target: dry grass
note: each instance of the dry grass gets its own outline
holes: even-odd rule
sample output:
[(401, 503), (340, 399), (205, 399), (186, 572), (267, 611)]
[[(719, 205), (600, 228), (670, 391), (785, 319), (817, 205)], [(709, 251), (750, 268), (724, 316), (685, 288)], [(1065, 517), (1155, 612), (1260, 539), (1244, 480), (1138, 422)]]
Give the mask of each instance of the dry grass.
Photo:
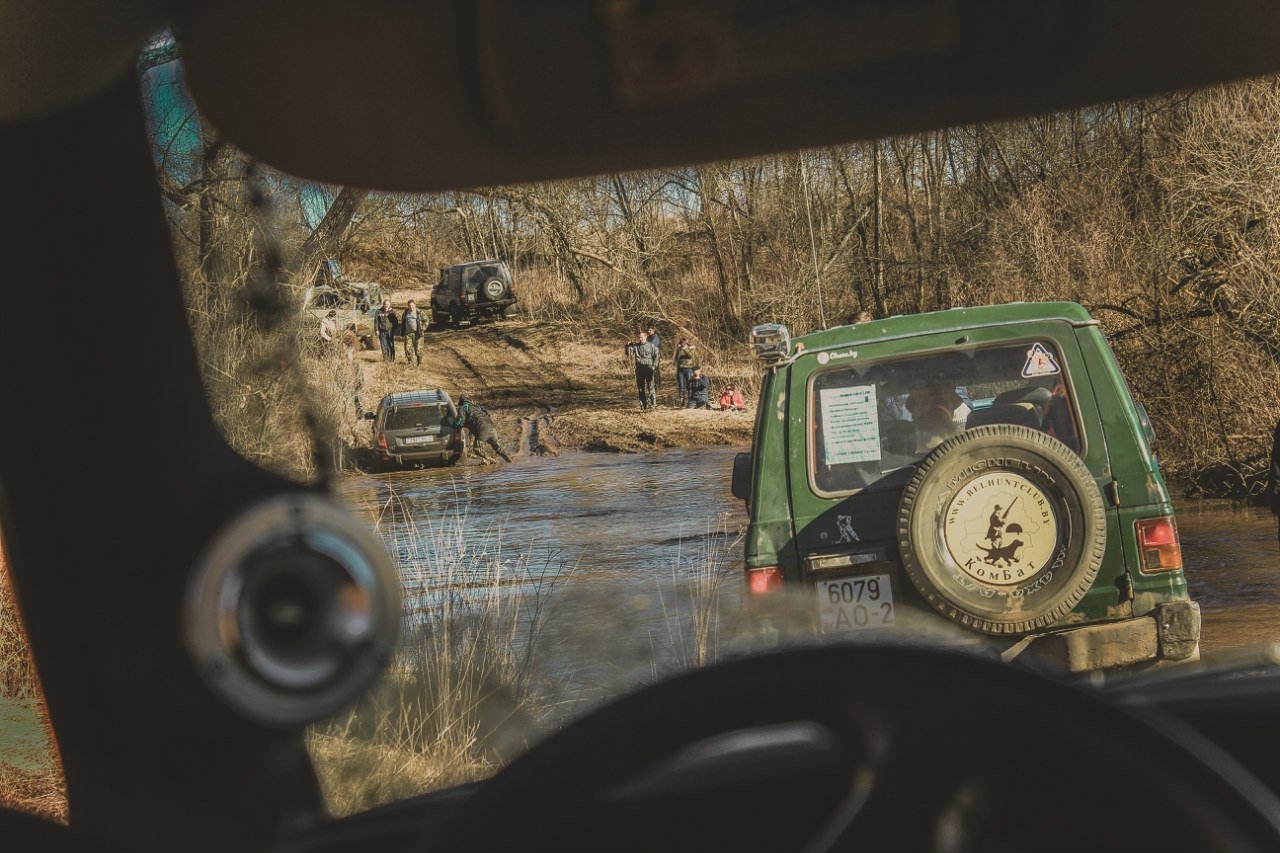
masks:
[(534, 563), (529, 552), (506, 553), (499, 532), (472, 530), (461, 506), (440, 518), (418, 518), (392, 493), (382, 505), (377, 524), (391, 553), (398, 558), (406, 593), (406, 627), (402, 646), (386, 677), (369, 698), (347, 713), (311, 729), (309, 745), (331, 812), (342, 815), (408, 796), (483, 778), (526, 748), (545, 698), (543, 685), (535, 683), (530, 663), (543, 622), (543, 607), (556, 582), (556, 567)]
[(44, 818), (66, 823), (68, 809), (64, 775), (59, 760), (47, 711), (15, 596), (10, 583), (4, 554), (0, 551), (0, 703), (0, 731), (14, 732), (13, 738), (5, 737), (0, 749), (0, 805)]
[[(708, 529), (686, 549), (683, 545), (672, 569), (670, 592), (658, 591), (666, 629), (666, 636), (652, 640), (665, 646), (665, 656), (680, 670), (706, 666), (719, 661), (723, 648), (734, 639), (738, 625), (736, 620), (723, 618), (722, 610), (725, 603), (724, 582), (741, 584), (741, 570), (731, 555), (741, 553), (742, 531), (730, 529), (729, 514), (722, 513)], [(659, 655), (655, 649), (655, 675), (659, 675), (656, 665)]]
[(48, 820), (66, 824), (68, 819), (68, 811), (65, 781), (60, 769), (27, 770), (9, 766), (0, 766), (0, 806), (30, 814)]
[(650, 412), (639, 412), (637, 399), (629, 399), (606, 408), (571, 408), (556, 415), (551, 428), (559, 441), (586, 449), (632, 452), (703, 445), (745, 445), (751, 442), (755, 411), (725, 412), (714, 410), (662, 409)]

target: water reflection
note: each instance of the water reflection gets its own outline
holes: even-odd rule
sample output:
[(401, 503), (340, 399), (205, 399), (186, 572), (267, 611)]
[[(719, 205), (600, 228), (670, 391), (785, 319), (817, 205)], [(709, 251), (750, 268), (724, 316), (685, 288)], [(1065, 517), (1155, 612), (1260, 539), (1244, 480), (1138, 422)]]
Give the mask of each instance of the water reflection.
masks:
[(714, 448), (639, 455), (572, 453), (553, 459), (529, 459), (499, 467), (438, 469), (344, 482), (343, 500), (362, 508), (376, 524), (405, 577), (412, 613), (429, 614), (445, 597), (463, 588), (475, 596), (489, 595), (495, 585), (536, 605), (528, 609), (543, 619), (534, 656), (536, 666), (568, 707), (599, 700), (674, 671), (714, 660), (738, 638), (742, 597), (739, 536), (746, 519), (743, 503), (730, 495), (731, 464), (735, 449)]
[(1189, 588), (1193, 597), (1200, 602), (1204, 621), (1202, 632), (1202, 654), (1207, 655), (1280, 639), (1280, 555), (1277, 550), (1276, 519), (1268, 509), (1225, 500), (1182, 500), (1175, 503)]
[[(546, 676), (577, 697), (605, 696), (727, 652), (738, 638), (741, 598), (739, 533), (747, 520), (743, 506), (729, 491), (733, 449), (716, 448), (639, 455), (572, 453), (553, 459), (528, 459), (500, 467), (442, 469), (347, 481), (344, 499), (365, 508), (402, 564), (407, 584), (424, 607), (446, 584), (453, 587), (506, 585), (526, 595), (540, 595), (554, 584), (554, 594), (542, 602), (545, 621), (538, 658)], [(1280, 578), (1274, 516), (1266, 509), (1220, 500), (1181, 500), (1176, 505), (1189, 585), (1204, 614), (1202, 652), (1207, 656), (1280, 638)], [(465, 551), (472, 559), (432, 564), (430, 555), (441, 550)], [(463, 563), (482, 576), (470, 580), (459, 573)]]

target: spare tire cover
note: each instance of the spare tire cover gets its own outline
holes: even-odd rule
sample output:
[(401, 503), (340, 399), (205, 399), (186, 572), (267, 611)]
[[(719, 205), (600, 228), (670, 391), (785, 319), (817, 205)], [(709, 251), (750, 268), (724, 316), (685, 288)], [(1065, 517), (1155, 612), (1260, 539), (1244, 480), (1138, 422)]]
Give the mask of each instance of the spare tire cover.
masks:
[(898, 541), (902, 562), (910, 580), (928, 602), (944, 616), (974, 630), (995, 635), (1021, 635), (1056, 623), (1080, 601), (1097, 577), (1106, 543), (1106, 519), (1100, 491), (1084, 462), (1061, 441), (1037, 430), (1006, 423), (971, 429), (940, 444), (923, 460), (903, 493), (898, 515)]
[(501, 278), (493, 277), (484, 281), (480, 289), (482, 296), (489, 301), (495, 301), (502, 298), (505, 294), (507, 288), (506, 284)]

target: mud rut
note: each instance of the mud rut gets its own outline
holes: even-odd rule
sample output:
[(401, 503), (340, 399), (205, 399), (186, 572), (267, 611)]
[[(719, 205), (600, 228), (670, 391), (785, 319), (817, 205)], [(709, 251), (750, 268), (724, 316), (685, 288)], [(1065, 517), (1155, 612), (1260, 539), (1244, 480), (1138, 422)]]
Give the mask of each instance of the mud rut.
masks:
[[(603, 388), (600, 383), (570, 376), (560, 364), (552, 342), (532, 322), (514, 320), (473, 323), (460, 329), (433, 329), (422, 339), (423, 361), (421, 368), (399, 361), (393, 365), (382, 364), (375, 352), (363, 355), (366, 393), (372, 401), (391, 391), (433, 387), (444, 388), (456, 401), (463, 393), (483, 405), (494, 418), (504, 442), (516, 445), (515, 455), (559, 455), (560, 445), (552, 433), (556, 413), (567, 406), (610, 405), (624, 389)], [(398, 341), (397, 356), (403, 360), (403, 351)]]

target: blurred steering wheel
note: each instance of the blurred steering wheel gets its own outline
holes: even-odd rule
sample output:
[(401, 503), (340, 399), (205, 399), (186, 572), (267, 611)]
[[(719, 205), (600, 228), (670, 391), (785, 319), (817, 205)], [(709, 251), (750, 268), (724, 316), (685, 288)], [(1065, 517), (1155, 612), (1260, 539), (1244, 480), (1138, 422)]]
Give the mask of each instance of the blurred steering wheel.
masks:
[[(641, 849), (652, 837), (609, 833), (607, 824), (597, 824), (584, 843), (583, 830), (607, 806), (616, 809), (620, 793), (658, 768), (685, 767), (671, 758), (730, 733), (756, 732), (764, 742), (783, 724), (819, 726), (846, 782), (821, 820), (799, 819), (786, 832), (797, 851), (890, 850), (1272, 850), (1280, 848), (1280, 802), (1259, 781), (1205, 739), (1173, 720), (1137, 716), (1085, 691), (1015, 667), (956, 652), (902, 646), (825, 646), (741, 659), (681, 675), (614, 702), (549, 737), (483, 785), (460, 808), (449, 825), (448, 850)], [(713, 822), (724, 801), (668, 772), (666, 778)], [(794, 802), (797, 816), (821, 793), (780, 783), (759, 798)], [(637, 817), (658, 824), (665, 816), (650, 812)]]

